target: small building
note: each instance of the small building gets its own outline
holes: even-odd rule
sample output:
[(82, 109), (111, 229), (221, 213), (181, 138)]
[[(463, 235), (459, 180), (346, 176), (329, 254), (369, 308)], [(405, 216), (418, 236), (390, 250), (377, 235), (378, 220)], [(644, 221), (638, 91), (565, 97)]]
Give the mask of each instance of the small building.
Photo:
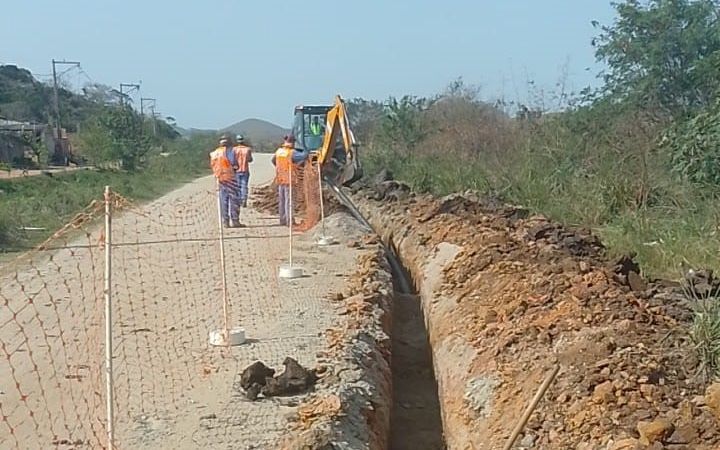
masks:
[[(72, 156), (72, 151), (66, 130), (61, 128), (59, 139), (54, 128), (46, 124), (16, 121), (0, 117), (0, 162), (13, 165), (20, 164), (28, 159), (36, 159), (33, 153), (26, 143), (28, 137), (40, 140), (46, 148), (49, 162), (54, 162), (58, 164), (67, 165)], [(41, 162), (35, 160), (35, 164)]]

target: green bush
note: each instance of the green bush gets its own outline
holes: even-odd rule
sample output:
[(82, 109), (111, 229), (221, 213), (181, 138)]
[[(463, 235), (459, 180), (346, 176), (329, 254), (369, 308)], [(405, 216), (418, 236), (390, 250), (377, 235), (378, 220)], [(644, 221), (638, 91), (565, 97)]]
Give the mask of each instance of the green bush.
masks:
[(672, 167), (673, 171), (691, 181), (703, 185), (715, 187), (720, 186), (720, 98), (713, 106), (686, 120), (673, 127), (665, 136), (663, 140), (664, 146), (671, 156)]
[[(720, 245), (720, 234), (716, 231), (720, 209), (706, 188), (688, 183), (671, 170), (671, 153), (657, 146), (665, 124), (655, 122), (643, 111), (606, 102), (540, 118), (531, 123), (504, 118), (502, 114), (475, 113), (464, 101), (434, 101), (411, 120), (420, 120), (424, 134), (411, 151), (388, 145), (374, 133), (364, 138), (369, 143), (363, 153), (363, 162), (369, 175), (382, 168), (389, 168), (398, 179), (405, 181), (417, 190), (443, 195), (452, 192), (473, 189), (499, 196), (509, 202), (522, 205), (566, 224), (593, 228), (606, 241), (611, 255), (635, 251), (646, 274), (653, 276), (677, 277), (680, 262), (695, 267), (719, 268), (720, 262), (716, 250)], [(477, 101), (474, 108), (479, 111), (488, 106)], [(374, 129), (382, 130), (382, 122)]]
[(711, 380), (720, 375), (720, 303), (717, 298), (710, 298), (692, 299), (696, 302), (694, 321), (691, 330), (691, 336), (696, 347), (701, 362), (701, 366), (707, 379)]
[(82, 154), (94, 164), (107, 167), (117, 163), (123, 170), (134, 170), (143, 164), (146, 156), (154, 144), (151, 136), (146, 130), (143, 118), (139, 115), (129, 106), (104, 107), (101, 112), (83, 128), (78, 138), (82, 149)]
[[(718, 222), (720, 218), (720, 204), (716, 201), (720, 179), (720, 107), (718, 73), (720, 69), (720, 23), (717, 19), (718, 0), (647, 1), (627, 0), (616, 2), (617, 21), (602, 28), (595, 44), (597, 58), (607, 65), (601, 90), (584, 90), (582, 98), (572, 98), (563, 91), (556, 96), (568, 107), (548, 115), (542, 103), (533, 106), (515, 105), (519, 111), (514, 118), (477, 99), (477, 90), (464, 86), (460, 79), (440, 95), (427, 99), (408, 97), (386, 101), (383, 114), (363, 115), (377, 118), (375, 124), (363, 124), (367, 172), (386, 167), (417, 190), (441, 194), (473, 188), (496, 195), (570, 225), (591, 227), (604, 238), (611, 255), (635, 251), (646, 274), (677, 278), (679, 264), (720, 269)], [(354, 100), (361, 105), (376, 105), (368, 101)]]

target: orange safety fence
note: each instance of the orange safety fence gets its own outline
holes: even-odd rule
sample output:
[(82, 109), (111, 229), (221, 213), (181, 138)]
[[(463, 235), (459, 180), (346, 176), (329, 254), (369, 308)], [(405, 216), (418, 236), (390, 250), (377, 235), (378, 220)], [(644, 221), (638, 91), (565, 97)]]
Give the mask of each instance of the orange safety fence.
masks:
[[(338, 202), (334, 195), (330, 194), (328, 190), (321, 188), (318, 165), (316, 161), (308, 161), (296, 166), (293, 172), (293, 201), (294, 207), (293, 211), (295, 224), (294, 231), (303, 232), (311, 229), (320, 222), (323, 212), (326, 216), (343, 209), (342, 205)], [(274, 183), (253, 189), (253, 205), (262, 210), (277, 215), (278, 207), (277, 187)]]
[(92, 203), (65, 226), (36, 249), (0, 267), (0, 357), (4, 360), (0, 367), (0, 448), (51, 448), (63, 445), (85, 445), (91, 447), (102, 447), (105, 440), (101, 345), (102, 327), (103, 253), (98, 243), (101, 229), (94, 229), (93, 223), (104, 214), (104, 203), (99, 200)]
[(295, 172), (296, 176), (293, 180), (293, 186), (295, 202), (295, 210), (298, 219), (297, 224), (294, 229), (298, 231), (306, 231), (312, 228), (320, 221), (321, 213), (321, 192), (319, 176), (319, 167), (317, 161), (307, 160), (304, 164), (299, 166)]
[[(215, 373), (229, 354), (222, 348), (208, 346), (208, 330), (222, 328), (224, 317), (221, 294), (222, 276), (218, 255), (218, 215), (214, 192), (210, 188), (179, 197), (172, 194), (141, 208), (118, 194), (111, 195), (111, 312), (113, 377), (114, 449), (160, 448), (174, 419), (194, 406), (187, 393), (202, 387), (210, 373)], [(105, 308), (106, 229), (103, 225), (106, 205), (100, 194), (87, 208), (37, 248), (0, 265), (0, 443), (0, 448), (34, 449), (57, 448), (109, 448), (106, 371)]]

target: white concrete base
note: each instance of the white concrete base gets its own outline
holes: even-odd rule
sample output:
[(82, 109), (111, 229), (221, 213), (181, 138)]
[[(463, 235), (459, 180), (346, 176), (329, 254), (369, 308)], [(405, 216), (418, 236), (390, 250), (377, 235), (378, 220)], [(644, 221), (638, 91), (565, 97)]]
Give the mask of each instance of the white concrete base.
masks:
[(234, 346), (243, 344), (246, 340), (244, 328), (236, 327), (228, 330), (229, 334), (228, 339), (226, 339), (224, 329), (213, 330), (209, 334), (209, 341), (212, 346)]
[(337, 242), (333, 237), (329, 236), (322, 236), (317, 240), (317, 245), (322, 246), (328, 246), (336, 244)]
[(279, 266), (279, 277), (285, 279), (292, 279), (301, 278), (303, 275), (303, 268), (296, 266), (292, 266), (287, 264)]

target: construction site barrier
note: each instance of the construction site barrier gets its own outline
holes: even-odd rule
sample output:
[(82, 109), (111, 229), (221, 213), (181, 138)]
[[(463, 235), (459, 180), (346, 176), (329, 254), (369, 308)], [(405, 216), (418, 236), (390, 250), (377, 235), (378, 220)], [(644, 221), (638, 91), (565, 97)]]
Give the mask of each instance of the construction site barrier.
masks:
[(322, 204), (321, 187), (321, 169), (317, 161), (310, 159), (298, 166), (294, 172), (295, 176), (293, 180), (293, 189), (295, 193), (295, 209), (298, 220), (295, 229), (298, 231), (306, 231), (317, 225), (321, 218), (321, 208)]
[(217, 204), (207, 189), (181, 198), (171, 194), (142, 208), (109, 189), (41, 245), (0, 267), (0, 399), (0, 448), (36, 449), (61, 447), (121, 449), (138, 447), (173, 425), (168, 422), (192, 403), (187, 393), (204, 382), (230, 355), (228, 349), (208, 345), (208, 330), (229, 328), (231, 313), (224, 263), (222, 227)]

